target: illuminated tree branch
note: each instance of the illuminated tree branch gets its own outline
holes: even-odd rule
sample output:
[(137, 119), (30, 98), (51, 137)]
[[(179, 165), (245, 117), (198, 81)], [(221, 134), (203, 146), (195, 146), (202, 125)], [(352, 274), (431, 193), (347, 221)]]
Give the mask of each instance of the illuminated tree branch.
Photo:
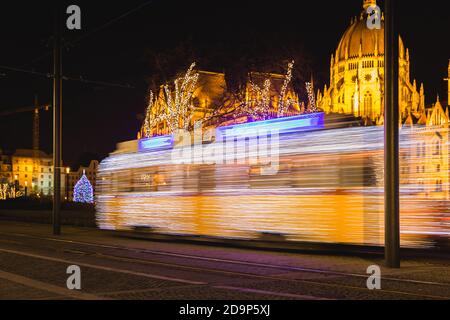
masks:
[(287, 112), (290, 105), (290, 101), (288, 99), (287, 103), (288, 102), (286, 105), (285, 100), (287, 89), (292, 79), (292, 72), (294, 65), (295, 61), (293, 59), (288, 65), (287, 73), (286, 73), (284, 81), (279, 98), (278, 115), (278, 117), (283, 117), (286, 112)]

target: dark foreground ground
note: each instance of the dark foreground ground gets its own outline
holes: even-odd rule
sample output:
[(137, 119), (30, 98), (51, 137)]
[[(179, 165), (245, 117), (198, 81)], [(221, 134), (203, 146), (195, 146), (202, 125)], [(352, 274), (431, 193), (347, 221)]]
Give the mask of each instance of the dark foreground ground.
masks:
[[(367, 290), (367, 268), (372, 265), (383, 265), (383, 260), (378, 257), (363, 256), (357, 257), (292, 253), (206, 246), (171, 242), (157, 242), (119, 237), (109, 232), (104, 232), (91, 228), (64, 227), (62, 237), (51, 236), (51, 228), (46, 225), (0, 221), (0, 299), (178, 299), (199, 300), (218, 299), (222, 300), (249, 299), (255, 300), (268, 299), (450, 299), (450, 260), (426, 257), (414, 258), (403, 261), (403, 268), (399, 270), (382, 269), (381, 290)], [(75, 264), (81, 268), (81, 290), (68, 290), (66, 286), (67, 268)]]

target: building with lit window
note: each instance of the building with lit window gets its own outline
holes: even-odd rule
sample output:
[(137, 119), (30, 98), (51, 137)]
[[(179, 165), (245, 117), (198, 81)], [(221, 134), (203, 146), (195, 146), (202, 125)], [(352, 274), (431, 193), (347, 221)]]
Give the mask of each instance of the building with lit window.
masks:
[[(305, 109), (305, 105), (300, 102), (298, 94), (295, 91), (291, 82), (287, 82), (285, 75), (270, 73), (250, 72), (244, 89), (239, 93), (234, 93), (227, 87), (226, 74), (199, 70), (194, 70), (198, 77), (195, 88), (190, 99), (192, 106), (192, 116), (189, 120), (191, 128), (197, 120), (207, 121), (207, 125), (214, 126), (219, 124), (224, 125), (232, 123), (246, 122), (249, 115), (237, 113), (245, 104), (253, 108), (264, 99), (267, 99), (267, 110), (272, 116), (276, 115), (280, 104), (281, 99), (286, 107), (285, 116), (292, 115), (298, 115)], [(162, 86), (156, 97), (151, 111), (152, 115), (155, 119), (155, 123), (151, 125), (151, 132), (146, 134), (143, 126), (138, 134), (139, 137), (146, 136), (164, 135), (169, 133), (170, 129), (166, 120), (162, 118), (158, 119), (158, 115), (165, 113), (167, 109), (165, 86)], [(180, 118), (179, 122), (184, 122)], [(271, 84), (266, 87), (269, 82)]]
[[(363, 0), (363, 8), (359, 15), (351, 19), (350, 25), (344, 33), (335, 51), (331, 57), (330, 68), (330, 82), (323, 90), (318, 92), (317, 98), (318, 108), (329, 114), (342, 114), (353, 115), (366, 125), (384, 125), (384, 17), (381, 16), (381, 29), (368, 29), (367, 24), (367, 10), (370, 6), (377, 5), (377, 0)], [(426, 106), (424, 84), (419, 87), (416, 80), (411, 81), (410, 53), (403, 41), (399, 36), (399, 102), (400, 126), (402, 131), (407, 133), (411, 142), (407, 149), (403, 148), (400, 155), (401, 175), (401, 183), (415, 185), (422, 194), (428, 197), (449, 198), (449, 133), (449, 107), (442, 104), (438, 97), (437, 101), (430, 106)], [(450, 97), (450, 83), (447, 95)], [(450, 79), (450, 62), (448, 71)]]
[[(191, 123), (190, 128), (177, 128), (191, 131), (195, 120), (203, 120), (203, 128), (224, 126), (233, 124), (319, 111), (325, 112), (327, 120), (336, 117), (349, 117), (356, 125), (375, 126), (384, 126), (384, 75), (385, 61), (384, 38), (384, 16), (380, 15), (380, 28), (369, 28), (367, 24), (369, 7), (378, 5), (376, 0), (363, 0), (360, 14), (351, 19), (350, 25), (344, 33), (331, 57), (330, 64), (330, 82), (323, 90), (308, 92), (308, 106), (301, 102), (287, 76), (253, 72), (249, 74), (248, 81), (238, 94), (229, 93), (224, 74), (198, 71), (186, 79), (196, 81), (188, 107), (194, 110), (188, 119)], [(399, 36), (399, 108), (401, 133), (408, 136), (400, 150), (401, 184), (414, 186), (414, 191), (426, 197), (450, 199), (449, 132), (450, 116), (448, 103), (441, 102), (439, 98), (431, 105), (426, 105), (424, 85), (412, 79), (410, 53), (403, 40)], [(174, 100), (185, 93), (179, 91), (171, 92), (167, 86), (162, 86), (151, 108), (151, 117), (147, 116), (138, 137), (149, 137), (169, 134), (173, 132), (167, 125), (167, 114), (174, 113), (166, 110), (175, 109), (181, 104), (174, 107)], [(260, 109), (265, 113), (263, 117), (252, 117), (252, 112), (242, 113), (239, 107), (254, 110)], [(279, 108), (284, 104), (288, 106), (286, 113), (280, 115)], [(171, 121), (178, 125), (187, 120), (180, 118)], [(218, 117), (214, 117), (215, 110), (222, 110)], [(450, 80), (449, 80), (448, 95), (450, 101)], [(447, 76), (450, 79), (450, 63)], [(176, 81), (181, 81), (187, 78), (181, 78)]]
[(409, 148), (403, 149), (400, 155), (401, 177), (401, 183), (411, 185), (415, 185), (418, 193), (428, 198), (445, 199), (450, 199), (450, 171), (449, 160), (450, 156), (449, 143), (449, 133), (448, 108), (444, 108), (438, 98), (437, 102), (427, 109), (426, 118), (424, 115), (423, 123), (416, 123), (410, 115), (401, 128), (402, 133), (409, 135)]
[(1, 149), (0, 151), (0, 185), (3, 184), (10, 183), (12, 180), (12, 173), (11, 156), (6, 154), (5, 155)]
[[(361, 14), (351, 19), (350, 25), (343, 35), (336, 50), (330, 59), (330, 84), (325, 86), (324, 90), (318, 93), (318, 106), (327, 113), (340, 113), (351, 114), (364, 120), (367, 125), (376, 124), (381, 125), (384, 121), (384, 16), (381, 17), (381, 29), (369, 29), (367, 25), (368, 14), (366, 12), (369, 6), (376, 5), (376, 0), (364, 0)], [(405, 121), (409, 116), (420, 120), (425, 115), (425, 104), (424, 85), (420, 84), (420, 89), (416, 80), (411, 81), (410, 54), (400, 36), (399, 41), (399, 109), (401, 117)]]
[[(15, 184), (17, 189), (23, 190), (27, 196), (34, 195), (45, 196), (49, 196), (53, 195), (53, 189), (54, 169), (52, 156), (40, 150), (23, 149), (19, 149), (11, 155), (11, 166), (12, 170), (11, 175), (11, 182)], [(62, 189), (61, 194), (65, 194), (65, 182), (66, 176), (64, 172), (66, 170), (62, 170), (61, 179), (61, 183)]]

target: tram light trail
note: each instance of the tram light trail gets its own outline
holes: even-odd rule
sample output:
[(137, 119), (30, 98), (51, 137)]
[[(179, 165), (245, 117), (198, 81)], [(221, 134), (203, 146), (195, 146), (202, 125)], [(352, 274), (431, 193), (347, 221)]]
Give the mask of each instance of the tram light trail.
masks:
[[(249, 139), (247, 144), (236, 150), (236, 156), (232, 162), (210, 163), (191, 163), (189, 159), (177, 159), (176, 164), (170, 160), (172, 149), (168, 150), (118, 150), (100, 165), (97, 204), (99, 227), (110, 229), (132, 229), (138, 227), (146, 227), (161, 233), (195, 235), (223, 238), (256, 239), (266, 233), (281, 234), (286, 240), (383, 246), (383, 129), (378, 127), (329, 129), (291, 130), (297, 118), (286, 118), (283, 123), (289, 129), (287, 134), (281, 134), (279, 142), (279, 171), (273, 175), (261, 174), (265, 164), (259, 155), (248, 150), (258, 150), (259, 139)], [(401, 133), (401, 157), (402, 245), (406, 247), (429, 247), (434, 245), (436, 238), (448, 237), (449, 231), (445, 221), (446, 213), (441, 210), (447, 206), (447, 200), (444, 195), (449, 186), (447, 181), (437, 184), (441, 176), (448, 172), (448, 164), (437, 169), (436, 165), (449, 146), (428, 142), (439, 136), (439, 128), (429, 127), (419, 129), (405, 128)], [(234, 132), (225, 127), (216, 129), (216, 135)], [(190, 148), (191, 146), (175, 146), (174, 148)], [(425, 174), (434, 168), (434, 173), (428, 173), (424, 181)], [(200, 148), (212, 148), (209, 144)]]

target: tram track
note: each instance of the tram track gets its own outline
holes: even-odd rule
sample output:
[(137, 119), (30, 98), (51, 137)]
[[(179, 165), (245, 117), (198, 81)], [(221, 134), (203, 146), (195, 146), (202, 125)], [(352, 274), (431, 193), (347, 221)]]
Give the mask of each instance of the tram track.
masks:
[[(323, 286), (335, 288), (344, 288), (354, 290), (365, 291), (369, 290), (365, 287), (360, 287), (347, 285), (339, 283), (327, 283), (319, 281), (315, 281), (298, 279), (289, 279), (278, 276), (256, 275), (257, 274), (214, 269), (202, 267), (202, 268), (183, 265), (179, 264), (158, 262), (135, 258), (129, 258), (111, 255), (98, 254), (99, 257), (123, 261), (143, 264), (163, 266), (165, 267), (189, 270), (203, 273), (205, 272), (210, 273), (221, 274), (244, 277), (268, 281), (279, 281)], [(450, 299), (450, 296), (442, 296), (422, 294), (417, 294), (406, 292), (382, 289), (383, 292), (397, 295), (401, 295), (420, 298), (439, 299)], [(345, 277), (355, 277), (367, 279), (367, 275), (354, 274), (346, 273), (326, 272), (322, 270), (306, 269), (301, 270), (307, 272), (320, 273), (330, 275)], [(442, 285), (450, 287), (450, 284), (417, 281), (409, 280), (403, 281), (403, 279), (382, 278), (382, 281), (398, 281), (425, 285)], [(226, 286), (213, 286), (217, 288), (234, 288), (236, 287)], [(287, 297), (290, 293), (279, 292)], [(236, 288), (240, 290), (246, 290), (243, 288)], [(273, 269), (273, 266), (268, 267)], [(278, 267), (277, 269), (282, 269)]]
[[(251, 280), (270, 281), (276, 281), (300, 285), (300, 284), (334, 288), (362, 291), (367, 292), (368, 288), (341, 283), (334, 283), (319, 281), (300, 279), (294, 279), (284, 278), (283, 274), (279, 275), (264, 275), (245, 272), (241, 272), (225, 270), (227, 265), (235, 265), (273, 270), (283, 272), (318, 274), (334, 277), (336, 281), (342, 280), (344, 282), (347, 278), (365, 279), (369, 276), (363, 274), (342, 272), (328, 270), (281, 265), (277, 265), (217, 258), (177, 253), (166, 251), (142, 249), (66, 239), (57, 239), (49, 237), (44, 237), (34, 236), (16, 233), (12, 234), (8, 234), (0, 232), (0, 235), (5, 235), (37, 240), (41, 240), (81, 246), (88, 248), (98, 248), (116, 250), (128, 253), (137, 254), (146, 254), (145, 258), (129, 257), (119, 254), (111, 254), (94, 251), (84, 250), (79, 247), (75, 250), (62, 250), (67, 254), (89, 256), (99, 259), (108, 260), (112, 260), (117, 262), (154, 266), (194, 272), (204, 274), (204, 273), (241, 277)], [(170, 262), (166, 262), (156, 261), (149, 259), (153, 255), (186, 259), (196, 261), (204, 261), (210, 263), (223, 264), (218, 268), (211, 268), (188, 265)], [(450, 288), (450, 283), (404, 279), (389, 277), (383, 277), (382, 280), (384, 284), (393, 282), (411, 285), (436, 286)], [(430, 294), (409, 292), (394, 290), (382, 290), (383, 293), (412, 298), (441, 299), (449, 299), (450, 296), (445, 296)], [(232, 290), (233, 286), (215, 286), (218, 288)], [(279, 292), (279, 294), (287, 295), (292, 294), (287, 292)], [(246, 290), (244, 287), (236, 290)]]
[[(288, 266), (268, 264), (244, 261), (217, 258), (177, 253), (167, 251), (143, 249), (139, 248), (131, 248), (123, 246), (108, 245), (97, 243), (64, 239), (59, 239), (48, 237), (40, 237), (14, 233), (6, 233), (0, 232), (0, 235), (12, 235), (20, 237), (32, 238), (42, 240), (59, 242), (61, 243), (74, 244), (109, 249), (126, 251), (136, 253), (166, 256), (195, 260), (223, 263), (229, 264), (280, 270), (298, 272), (314, 273), (338, 276), (347, 276), (359, 278), (367, 278), (366, 274), (351, 273), (327, 270), (302, 267)], [(450, 287), (450, 282), (448, 283), (428, 281), (424, 281), (409, 279), (404, 279), (388, 277), (383, 277), (384, 280), (415, 284), (424, 285), (433, 285)], [(89, 252), (83, 252), (86, 254)]]

